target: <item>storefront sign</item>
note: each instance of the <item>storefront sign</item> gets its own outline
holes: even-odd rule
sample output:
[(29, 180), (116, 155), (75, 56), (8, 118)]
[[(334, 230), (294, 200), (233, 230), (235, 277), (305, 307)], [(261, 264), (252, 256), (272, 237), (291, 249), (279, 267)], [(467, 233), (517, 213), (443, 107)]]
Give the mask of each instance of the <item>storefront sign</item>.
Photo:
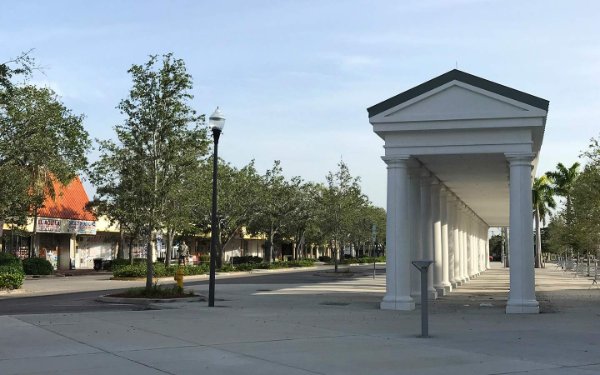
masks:
[(37, 220), (37, 232), (54, 233), (60, 233), (81, 234), (96, 235), (96, 225), (95, 221), (89, 221), (66, 219), (60, 219), (39, 217)]

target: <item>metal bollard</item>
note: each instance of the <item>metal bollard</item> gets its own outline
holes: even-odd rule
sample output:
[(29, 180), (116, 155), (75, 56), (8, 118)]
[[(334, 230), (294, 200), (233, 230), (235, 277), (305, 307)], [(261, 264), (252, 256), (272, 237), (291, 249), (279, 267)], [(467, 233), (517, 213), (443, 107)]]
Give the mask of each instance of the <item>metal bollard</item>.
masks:
[(413, 266), (414, 266), (420, 271), (421, 281), (421, 337), (425, 338), (429, 337), (428, 334), (428, 290), (427, 275), (429, 266), (435, 261), (427, 260), (421, 260), (419, 261), (412, 261)]

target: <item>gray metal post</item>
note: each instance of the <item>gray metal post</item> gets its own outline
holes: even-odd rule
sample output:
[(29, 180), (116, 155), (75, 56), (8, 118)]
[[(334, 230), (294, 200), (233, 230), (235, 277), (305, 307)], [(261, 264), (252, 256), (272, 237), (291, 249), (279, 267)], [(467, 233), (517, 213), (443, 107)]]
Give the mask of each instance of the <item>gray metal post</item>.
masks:
[(421, 337), (428, 338), (428, 288), (427, 281), (428, 271), (426, 267), (424, 270), (421, 270), (421, 333)]
[(421, 337), (425, 338), (429, 337), (428, 334), (428, 279), (428, 267), (434, 262), (429, 260), (422, 260), (420, 261), (413, 261), (412, 264), (420, 271), (421, 281)]

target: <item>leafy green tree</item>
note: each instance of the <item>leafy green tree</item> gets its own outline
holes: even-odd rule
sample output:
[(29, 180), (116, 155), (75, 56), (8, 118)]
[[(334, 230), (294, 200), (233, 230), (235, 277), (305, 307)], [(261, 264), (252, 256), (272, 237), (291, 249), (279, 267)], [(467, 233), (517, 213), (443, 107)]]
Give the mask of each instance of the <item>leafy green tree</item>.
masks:
[(28, 50), (30, 51), (24, 52), (17, 57), (6, 62), (0, 63), (0, 105), (4, 105), (11, 93), (13, 88), (15, 87), (14, 79), (18, 77), (23, 77), (26, 79), (30, 76), (33, 70), (38, 69), (35, 61), (31, 55), (32, 50)]
[(550, 181), (546, 175), (534, 179), (532, 190), (533, 200), (533, 213), (535, 222), (536, 240), (535, 267), (539, 268), (543, 267), (542, 258), (541, 227), (540, 223), (545, 225), (547, 216), (549, 212), (549, 209), (554, 209), (556, 206), (554, 199), (554, 190), (551, 185)]
[(297, 191), (303, 183), (299, 177), (294, 177), (287, 181), (282, 173), (282, 168), (279, 161), (275, 161), (273, 167), (264, 174), (261, 178), (260, 190), (258, 192), (260, 199), (260, 203), (249, 223), (249, 229), (255, 233), (259, 232), (266, 233), (268, 238), (265, 248), (265, 260), (272, 263), (274, 256), (274, 244), (275, 236), (285, 234), (290, 225), (292, 219), (300, 208), (299, 205)]
[[(37, 229), (37, 211), (41, 207), (46, 196), (55, 196), (53, 180), (66, 184), (72, 180), (78, 172), (83, 170), (87, 165), (86, 153), (90, 145), (88, 134), (83, 127), (83, 115), (76, 115), (62, 104), (54, 92), (48, 88), (43, 88), (27, 85), (12, 87), (10, 95), (6, 96), (0, 117), (0, 165), (11, 175), (20, 180), (10, 182), (15, 184), (13, 188), (27, 187), (24, 193), (13, 195), (15, 199), (26, 199), (25, 202), (9, 202), (8, 206), (17, 209), (34, 211), (34, 225), (33, 236), (35, 237)], [(22, 217), (28, 211), (14, 211), (11, 217)], [(30, 256), (38, 253), (32, 246)], [(6, 214), (7, 209), (5, 205), (0, 211)], [(0, 221), (4, 221), (7, 217), (1, 217)]]
[(130, 264), (133, 264), (133, 241), (139, 239), (146, 224), (144, 213), (145, 208), (139, 205), (139, 201), (136, 177), (136, 166), (133, 162), (133, 155), (130, 150), (124, 149), (111, 140), (99, 141), (100, 158), (89, 167), (88, 174), (90, 180), (97, 188), (95, 196), (88, 206), (96, 215), (105, 215), (112, 224), (120, 225), (120, 238), (118, 255), (119, 259), (124, 257), (125, 240), (124, 235), (126, 231), (129, 235), (129, 256)]
[(558, 163), (555, 171), (545, 173), (551, 182), (556, 195), (565, 198), (565, 224), (567, 229), (566, 236), (572, 251), (576, 246), (575, 235), (574, 233), (576, 229), (573, 224), (572, 193), (579, 173), (580, 164), (576, 162), (570, 167), (565, 167), (562, 163)]
[(151, 56), (148, 62), (142, 65), (134, 64), (128, 71), (132, 77), (133, 85), (127, 98), (121, 101), (118, 107), (125, 118), (124, 123), (115, 127), (118, 143), (106, 149), (108, 159), (125, 160), (132, 166), (128, 176), (123, 175), (124, 168), (119, 168), (115, 171), (120, 188), (114, 193), (119, 194), (119, 190), (128, 189), (125, 201), (138, 208), (139, 221), (144, 223), (144, 232), (147, 237), (147, 269), (146, 288), (151, 289), (153, 274), (152, 234), (163, 228), (168, 221), (172, 219), (171, 214), (176, 211), (169, 204), (175, 200), (181, 190), (181, 184), (186, 173), (198, 166), (208, 149), (209, 144), (203, 122), (203, 117), (196, 114), (189, 104), (191, 100), (192, 78), (187, 72), (183, 60), (173, 58), (172, 53), (161, 56)]
[(350, 242), (352, 234), (358, 220), (360, 220), (360, 210), (366, 205), (368, 201), (366, 197), (362, 192), (359, 183), (360, 179), (351, 175), (348, 167), (342, 160), (338, 165), (338, 170), (334, 172), (329, 173), (326, 178), (326, 187), (321, 197), (322, 211), (322, 226), (330, 241), (330, 246), (333, 250), (333, 254), (335, 270), (337, 273), (340, 256), (340, 252), (344, 247), (345, 244)]
[(581, 155), (588, 160), (583, 171), (578, 177), (572, 192), (572, 204), (574, 225), (576, 229), (576, 239), (581, 249), (596, 252), (600, 241), (600, 145), (596, 139), (592, 139), (588, 149)]
[[(221, 186), (218, 190), (218, 217), (220, 238), (217, 253), (217, 266), (221, 267), (223, 263), (223, 250), (236, 235), (241, 235), (243, 228), (251, 222), (258, 209), (261, 198), (260, 194), (262, 181), (253, 161), (239, 169), (224, 161), (219, 159), (218, 176), (218, 182)], [(194, 222), (199, 230), (207, 235), (211, 233), (211, 205), (212, 157), (203, 164), (201, 177), (196, 182), (196, 199), (194, 209)]]

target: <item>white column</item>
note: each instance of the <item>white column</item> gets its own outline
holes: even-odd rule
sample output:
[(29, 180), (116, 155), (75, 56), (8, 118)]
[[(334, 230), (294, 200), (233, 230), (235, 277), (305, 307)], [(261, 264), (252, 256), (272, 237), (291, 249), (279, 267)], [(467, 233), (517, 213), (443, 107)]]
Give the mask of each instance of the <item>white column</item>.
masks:
[[(434, 260), (433, 237), (433, 224), (431, 204), (431, 176), (429, 172), (423, 171), (421, 177), (421, 182), (420, 186), (421, 190), (421, 225), (422, 247), (421, 259)], [(428, 299), (437, 299), (437, 293), (433, 281), (435, 270), (430, 267), (428, 274)]]
[(457, 280), (458, 272), (457, 267), (458, 263), (457, 258), (457, 247), (456, 218), (456, 200), (452, 194), (448, 194), (447, 199), (448, 227), (448, 251), (449, 257), (448, 261), (449, 265), (449, 281), (454, 289), (458, 284), (458, 278)]
[(506, 309), (506, 313), (539, 313), (539, 306), (535, 294), (535, 279), (533, 245), (532, 200), (532, 178), (531, 173), (534, 154), (516, 155), (506, 155), (510, 165), (510, 251), (510, 291)]
[(409, 180), (407, 170), (408, 157), (383, 157), (387, 165), (387, 212), (386, 241), (387, 247), (386, 256), (387, 260), (386, 271), (386, 293), (380, 305), (381, 309), (406, 310), (411, 310), (415, 308), (414, 302), (410, 296), (410, 268), (412, 268), (410, 261), (410, 245), (408, 229), (408, 224), (410, 220), (408, 216), (408, 190)]
[[(421, 174), (421, 168), (418, 166), (410, 166), (408, 170), (409, 174), (409, 193), (408, 210), (410, 220), (408, 226), (410, 233), (409, 235), (410, 239), (411, 254), (410, 261), (422, 259), (422, 247), (420, 202), (421, 198), (420, 182)], [(420, 273), (411, 263), (410, 268), (411, 290), (410, 295), (415, 299), (415, 303), (420, 304)]]
[(462, 219), (460, 203), (458, 200), (455, 200), (455, 207), (454, 211), (455, 223), (455, 227), (454, 231), (455, 235), (455, 245), (456, 249), (455, 256), (455, 275), (458, 287), (465, 282), (464, 278), (462, 265), (463, 261), (462, 232)]
[(487, 263), (487, 259), (489, 259), (489, 254), (487, 254), (486, 248), (487, 234), (486, 229), (486, 225), (483, 221), (480, 225), (481, 241), (481, 248), (482, 256), (481, 261), (482, 259), (480, 272), (483, 272), (488, 268), (486, 267)]
[(489, 248), (489, 226), (486, 225), (484, 229), (485, 237), (485, 252), (486, 256), (485, 261), (485, 268), (486, 270), (490, 268), (490, 264), (489, 255), (490, 255)]
[(467, 250), (465, 238), (465, 207), (462, 202), (459, 202), (458, 207), (458, 218), (460, 238), (460, 280), (463, 284), (470, 280), (467, 274)]
[(445, 295), (442, 283), (443, 277), (443, 267), (442, 244), (442, 234), (440, 208), (440, 194), (441, 186), (439, 180), (433, 179), (431, 187), (431, 209), (433, 221), (433, 243), (435, 263), (433, 264), (434, 268), (434, 286), (439, 296), (440, 295)]
[(468, 259), (467, 268), (467, 274), (470, 280), (474, 278), (474, 263), (475, 253), (473, 237), (473, 216), (472, 212), (468, 209), (466, 217), (467, 242), (467, 250), (468, 254), (467, 259)]
[(447, 189), (443, 185), (440, 191), (439, 209), (440, 213), (441, 229), (442, 255), (442, 281), (441, 285), (443, 288), (443, 295), (445, 295), (452, 290), (449, 273), (450, 267), (449, 262), (449, 243), (448, 232)]
[(470, 279), (468, 273), (468, 263), (467, 226), (467, 207), (462, 203), (460, 208), (461, 226), (461, 274), (463, 282), (468, 282)]

